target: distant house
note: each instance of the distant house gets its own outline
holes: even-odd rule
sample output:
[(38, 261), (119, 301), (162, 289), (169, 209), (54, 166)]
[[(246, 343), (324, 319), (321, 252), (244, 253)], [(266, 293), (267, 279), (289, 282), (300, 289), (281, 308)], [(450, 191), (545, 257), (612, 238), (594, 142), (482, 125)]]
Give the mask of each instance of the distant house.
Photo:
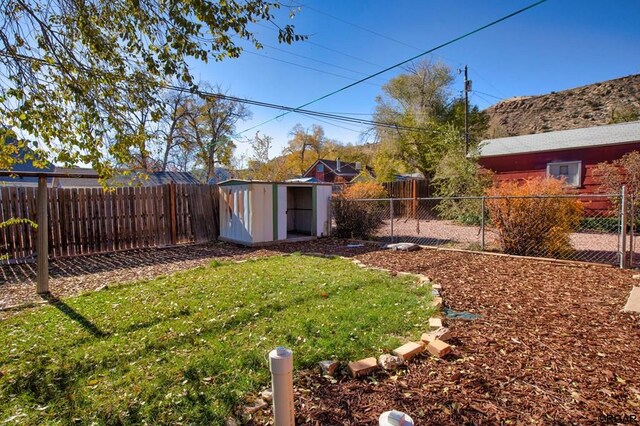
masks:
[(214, 185), (224, 181), (230, 180), (234, 178), (232, 171), (226, 168), (222, 167), (214, 167), (214, 176), (209, 179), (208, 182), (209, 185)]
[(493, 178), (497, 181), (549, 176), (564, 179), (576, 192), (585, 194), (598, 192), (598, 184), (593, 177), (593, 171), (598, 163), (619, 159), (626, 153), (640, 149), (640, 121), (585, 128), (486, 140), (482, 142), (479, 157), (479, 165), (496, 173)]
[(355, 178), (363, 173), (367, 173), (374, 177), (373, 170), (369, 167), (363, 168), (361, 162), (343, 162), (338, 158), (334, 160), (319, 159), (308, 168), (302, 176), (304, 178), (314, 178), (319, 182), (344, 183), (350, 182)]
[[(148, 173), (148, 178), (144, 178), (135, 172), (129, 175), (118, 175), (109, 181), (109, 185), (120, 186), (157, 186), (170, 183), (183, 184), (201, 184), (190, 172), (156, 172)], [(56, 167), (54, 172), (67, 174), (71, 177), (73, 174), (94, 175), (96, 178), (87, 178), (57, 177), (53, 178), (52, 186), (56, 188), (96, 188), (101, 186), (96, 171), (89, 168), (72, 168)]]
[[(13, 177), (9, 176), (0, 176), (0, 185), (27, 187), (38, 187), (38, 177), (23, 177), (17, 176)], [(44, 168), (39, 168), (34, 165), (32, 160), (25, 160), (21, 163), (15, 164), (11, 170), (17, 172), (53, 172), (55, 167), (51, 164), (49, 164)], [(16, 155), (17, 158), (24, 159), (30, 151), (29, 148), (22, 148)], [(52, 179), (48, 177), (47, 181), (47, 185), (51, 187)], [(11, 139), (7, 140), (8, 145), (9, 144), (13, 143)]]

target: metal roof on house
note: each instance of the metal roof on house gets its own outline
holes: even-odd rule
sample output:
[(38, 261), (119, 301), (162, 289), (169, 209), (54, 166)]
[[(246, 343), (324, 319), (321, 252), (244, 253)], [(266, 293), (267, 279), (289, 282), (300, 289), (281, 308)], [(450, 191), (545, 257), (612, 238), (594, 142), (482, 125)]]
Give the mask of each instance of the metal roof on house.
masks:
[(278, 181), (256, 180), (231, 179), (219, 183), (218, 186), (248, 185), (254, 184), (267, 185), (272, 185), (274, 184), (286, 186), (315, 186), (332, 185), (331, 183), (319, 182), (302, 182)]
[[(148, 173), (146, 178), (140, 178), (136, 172), (130, 175), (122, 175), (118, 174), (109, 181), (109, 185), (120, 186), (154, 186), (166, 184), (172, 182), (178, 184), (201, 184), (190, 172), (155, 172)], [(79, 187), (97, 188), (101, 186), (98, 179), (98, 175), (95, 170), (88, 168), (72, 168), (56, 167), (55, 172), (69, 174), (71, 177), (54, 177), (53, 186), (62, 188)], [(82, 178), (72, 177), (78, 173), (89, 175)], [(92, 175), (96, 178), (87, 177)]]
[(636, 142), (640, 142), (640, 121), (594, 127), (550, 132), (546, 133), (526, 135), (485, 140), (481, 142), (479, 156), (484, 157), (551, 151), (612, 145)]

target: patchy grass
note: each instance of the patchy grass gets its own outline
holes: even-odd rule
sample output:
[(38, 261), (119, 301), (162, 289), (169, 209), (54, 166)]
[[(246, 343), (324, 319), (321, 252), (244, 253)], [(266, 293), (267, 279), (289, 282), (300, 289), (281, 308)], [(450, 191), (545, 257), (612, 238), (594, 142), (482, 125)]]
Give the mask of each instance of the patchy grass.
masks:
[(245, 393), (258, 390), (269, 383), (267, 353), (277, 345), (286, 345), (294, 350), (296, 368), (309, 368), (320, 360), (334, 357), (344, 360), (352, 360), (393, 348), (406, 336), (421, 333), (432, 310), (429, 306), (430, 288), (416, 284), (406, 277), (391, 277), (381, 272), (363, 270), (344, 260), (295, 255), (288, 257), (274, 257), (237, 264), (212, 262), (209, 266), (65, 300), (20, 314), (0, 323), (0, 422), (24, 424), (65, 424), (73, 422), (107, 424), (147, 423), (152, 424), (219, 424), (240, 404)]

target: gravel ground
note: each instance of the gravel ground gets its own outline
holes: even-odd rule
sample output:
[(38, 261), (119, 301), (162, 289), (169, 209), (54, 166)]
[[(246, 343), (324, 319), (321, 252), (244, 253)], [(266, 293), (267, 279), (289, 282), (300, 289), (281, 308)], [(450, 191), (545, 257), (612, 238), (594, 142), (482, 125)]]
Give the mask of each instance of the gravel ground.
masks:
[[(461, 225), (453, 221), (443, 220), (417, 220), (410, 218), (400, 218), (394, 221), (393, 233), (397, 241), (407, 241), (430, 246), (443, 246), (467, 249), (479, 250), (481, 242), (481, 228), (477, 226), (471, 226)], [(570, 255), (570, 259), (574, 260), (616, 265), (618, 261), (618, 234), (614, 233), (580, 232), (570, 234), (571, 244), (575, 252)], [(488, 227), (485, 232), (485, 246), (487, 250), (499, 252), (500, 246), (497, 231)], [(377, 238), (386, 239), (391, 235), (391, 228), (388, 220), (377, 230)], [(634, 237), (634, 247), (640, 248), (640, 237)], [(640, 255), (636, 254), (636, 258), (640, 262)]]
[[(470, 322), (447, 321), (453, 332), (454, 355), (443, 360), (421, 357), (393, 375), (382, 373), (363, 379), (350, 379), (342, 369), (335, 380), (327, 380), (311, 372), (298, 372), (296, 376), (296, 422), (320, 425), (375, 425), (381, 411), (399, 409), (409, 413), (420, 425), (477, 424), (581, 424), (598, 423), (602, 415), (634, 415), (640, 419), (640, 317), (635, 314), (623, 314), (621, 310), (634, 283), (631, 271), (602, 266), (574, 265), (516, 258), (427, 249), (409, 253), (383, 251), (373, 244), (351, 250), (340, 240), (322, 240), (317, 242), (288, 244), (261, 249), (250, 249), (222, 243), (157, 250), (139, 250), (107, 255), (52, 261), (51, 290), (56, 297), (67, 297), (108, 284), (158, 276), (204, 264), (214, 259), (240, 259), (297, 251), (353, 256), (368, 265), (430, 276), (442, 285), (445, 305), (457, 310), (465, 310), (481, 315), (481, 319)], [(0, 308), (13, 304), (41, 302), (34, 294), (33, 270), (24, 266), (1, 266)], [(264, 424), (270, 413), (266, 412), (254, 420), (254, 424)]]

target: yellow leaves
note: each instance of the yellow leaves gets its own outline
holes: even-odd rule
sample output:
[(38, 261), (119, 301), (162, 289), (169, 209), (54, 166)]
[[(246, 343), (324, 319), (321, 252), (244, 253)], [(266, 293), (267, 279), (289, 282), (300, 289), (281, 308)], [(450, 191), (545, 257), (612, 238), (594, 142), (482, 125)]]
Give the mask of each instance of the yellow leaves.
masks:
[(384, 186), (379, 183), (375, 182), (358, 182), (348, 187), (343, 193), (344, 199), (367, 199), (386, 198), (388, 195), (386, 190)]
[(506, 181), (487, 190), (486, 195), (490, 197), (500, 197), (488, 199), (486, 203), (493, 225), (497, 228), (504, 252), (521, 255), (567, 255), (573, 250), (570, 242), (569, 235), (582, 219), (584, 207), (578, 199), (565, 197), (567, 187), (562, 181), (550, 178), (533, 178), (523, 182), (515, 181)]

